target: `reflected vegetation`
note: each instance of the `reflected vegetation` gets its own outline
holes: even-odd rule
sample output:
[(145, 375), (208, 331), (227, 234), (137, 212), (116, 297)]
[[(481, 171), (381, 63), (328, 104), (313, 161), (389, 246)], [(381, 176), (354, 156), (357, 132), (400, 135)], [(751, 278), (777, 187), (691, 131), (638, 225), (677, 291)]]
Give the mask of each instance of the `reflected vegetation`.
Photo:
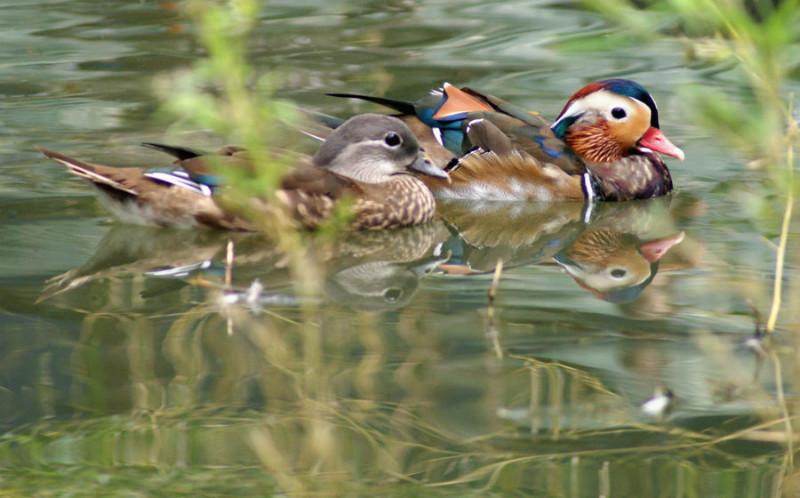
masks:
[(487, 203), (483, 204), (444, 202), (439, 211), (458, 235), (446, 247), (459, 257), (442, 267), (447, 273), (468, 274), (491, 271), (498, 260), (503, 260), (505, 267), (533, 264), (557, 264), (582, 287), (601, 299), (617, 303), (633, 302), (657, 275), (660, 260), (676, 245), (683, 241), (685, 234), (676, 229), (675, 220), (669, 209), (672, 198), (666, 197), (649, 201), (587, 205), (570, 203), (551, 204)]
[[(215, 149), (223, 138), (154, 115), (153, 74), (187, 66), (205, 55), (178, 3), (111, 0), (103, 10), (89, 0), (37, 1), (0, 5), (9, 50), (0, 56), (10, 73), (0, 80), (4, 156), (0, 169), (0, 478), (7, 496), (481, 496), (790, 497), (800, 493), (800, 473), (796, 468), (800, 307), (797, 217), (782, 226), (789, 174), (757, 155), (793, 143), (770, 126), (756, 127), (764, 101), (729, 57), (736, 37), (686, 39), (668, 10), (625, 10), (625, 17), (648, 31), (644, 39), (577, 5), (522, 2), (272, 2), (255, 24), (251, 49), (255, 65), (283, 76), (280, 95), (306, 107), (342, 117), (373, 108), (325, 97), (324, 92), (356, 92), (414, 98), (444, 79), (488, 92), (555, 117), (569, 91), (595, 79), (623, 76), (639, 80), (658, 98), (663, 126), (687, 152), (687, 162), (670, 166), (677, 188), (673, 197), (620, 204), (523, 204), (442, 202), (435, 223), (384, 233), (302, 235), (302, 256), (322, 269), (316, 293), (299, 291), (286, 254), (258, 235), (145, 228), (112, 223), (85, 186), (37, 155), (36, 146), (45, 145), (110, 164), (165, 165), (137, 144), (156, 141)], [(716, 127), (691, 117), (696, 101), (680, 93), (684, 82), (737, 102), (706, 98), (704, 104), (722, 103), (715, 121), (749, 143), (741, 149), (715, 139)], [(774, 59), (788, 91), (800, 92), (796, 56)], [(788, 239), (784, 272), (776, 277), (776, 255)], [(783, 304), (772, 301), (774, 284), (784, 284)], [(765, 14), (771, 2), (750, 2)]]
[[(350, 234), (335, 240), (311, 236), (306, 249), (327, 269), (321, 296), (295, 296), (284, 255), (258, 235), (179, 231), (114, 225), (85, 264), (48, 280), (38, 305), (75, 314), (79, 330), (67, 361), (51, 358), (35, 366), (55, 387), (28, 398), (26, 419), (49, 418), (0, 445), (0, 462), (17, 467), (113, 467), (115, 485), (124, 490), (133, 468), (153, 466), (184, 475), (199, 493), (227, 489), (197, 474), (199, 468), (213, 475), (239, 475), (249, 468), (267, 468), (268, 474), (246, 474), (244, 489), (281, 489), (299, 493), (436, 493), (436, 488), (518, 490), (534, 493), (566, 493), (577, 486), (595, 493), (614, 482), (617, 490), (661, 481), (671, 490), (697, 451), (714, 451), (716, 465), (746, 457), (754, 469), (771, 460), (765, 441), (779, 433), (772, 424), (758, 424), (743, 401), (753, 398), (769, 405), (759, 386), (772, 375), (751, 349), (739, 348), (732, 354), (755, 381), (720, 385), (703, 348), (734, 348), (735, 344), (692, 345), (632, 331), (636, 345), (623, 336), (594, 332), (580, 339), (582, 325), (561, 327), (559, 319), (540, 318), (525, 331), (501, 310), (498, 318), (466, 326), (474, 336), (456, 339), (448, 315), (468, 301), (446, 297), (452, 279), (485, 292), (496, 261), (505, 261), (498, 297), (502, 306), (506, 282), (539, 267), (567, 284), (573, 280), (591, 296), (610, 302), (633, 301), (654, 280), (662, 262), (666, 272), (688, 267), (674, 255), (685, 236), (673, 205), (684, 213), (686, 201), (668, 198), (638, 203), (595, 205), (484, 205), (472, 211), (459, 204), (443, 205), (441, 221), (398, 231)], [(676, 410), (662, 416), (638, 407), (664, 381), (675, 385)], [(310, 328), (302, 321), (298, 299), (319, 299), (321, 311)], [(673, 355), (680, 355), (694, 381), (682, 384)], [(740, 496), (767, 489), (764, 479), (753, 476), (752, 484)], [(548, 342), (546, 328), (567, 336)], [(464, 366), (445, 359), (459, 350)], [(8, 399), (25, 398), (25, 393), (6, 389)], [(554, 465), (567, 469), (560, 477), (552, 475)], [(646, 468), (633, 464), (646, 456)]]

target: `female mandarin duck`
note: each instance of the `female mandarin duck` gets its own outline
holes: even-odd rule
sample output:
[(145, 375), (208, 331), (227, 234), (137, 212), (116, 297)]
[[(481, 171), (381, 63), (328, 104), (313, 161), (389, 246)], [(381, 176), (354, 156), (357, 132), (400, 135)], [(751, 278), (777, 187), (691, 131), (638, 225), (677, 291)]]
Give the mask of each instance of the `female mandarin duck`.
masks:
[(458, 198), (542, 201), (583, 199), (617, 201), (649, 198), (668, 194), (672, 189), (672, 180), (668, 169), (657, 152), (683, 160), (683, 151), (671, 143), (659, 129), (658, 111), (654, 99), (642, 86), (631, 80), (612, 79), (590, 83), (574, 94), (553, 123), (549, 124), (537, 114), (529, 113), (495, 97), (445, 83), (443, 89), (416, 103), (351, 94), (330, 94), (334, 96), (363, 99), (393, 108), (417, 135), (429, 155), (450, 174), (452, 183), (425, 179), (437, 196)]
[[(344, 197), (353, 198), (354, 229), (387, 229), (424, 223), (432, 219), (435, 213), (435, 201), (429, 189), (411, 171), (447, 180), (447, 174), (434, 166), (424, 157), (413, 134), (400, 120), (392, 117), (372, 114), (353, 117), (332, 133), (309, 162), (283, 177), (275, 198), (305, 227), (314, 228), (333, 211), (336, 201)], [(98, 188), (111, 211), (125, 221), (160, 225), (201, 226), (237, 230), (252, 230), (254, 226), (245, 219), (224, 210), (214, 193), (217, 182), (208, 173), (208, 163), (197, 153), (185, 148), (146, 144), (174, 155), (180, 168), (169, 172), (139, 168), (117, 168), (86, 163), (43, 148), (44, 155), (68, 167), (70, 172), (89, 181)], [(218, 158), (240, 168), (248, 163), (240, 148), (226, 148)], [(253, 199), (253, 206), (268, 214), (272, 207), (258, 199)]]

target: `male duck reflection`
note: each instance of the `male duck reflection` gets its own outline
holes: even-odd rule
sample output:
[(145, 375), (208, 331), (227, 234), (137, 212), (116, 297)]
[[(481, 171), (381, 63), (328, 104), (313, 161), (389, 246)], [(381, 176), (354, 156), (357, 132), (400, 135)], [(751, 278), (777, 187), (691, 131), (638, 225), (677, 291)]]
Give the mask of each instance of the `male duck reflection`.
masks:
[(516, 205), (503, 203), (487, 203), (479, 215), (464, 201), (445, 201), (440, 204), (440, 214), (457, 234), (444, 249), (453, 253), (453, 260), (439, 267), (445, 273), (466, 275), (491, 272), (499, 258), (503, 260), (505, 268), (535, 264), (540, 265), (557, 264), (579, 285), (600, 299), (615, 303), (633, 302), (651, 284), (658, 271), (660, 261), (675, 246), (684, 240), (684, 232), (675, 229), (669, 209), (670, 198), (666, 197), (643, 202), (609, 203), (596, 206), (590, 220), (586, 220), (586, 208), (574, 203)]
[(662, 257), (674, 246), (683, 241), (685, 234), (681, 231), (668, 236), (644, 241), (635, 234), (619, 232), (612, 229), (589, 229), (580, 234), (574, 242), (554, 256), (554, 260), (581, 286), (600, 299), (614, 303), (627, 303), (636, 300), (644, 289), (651, 283), (658, 271), (658, 264)]
[[(430, 163), (423, 155), (413, 134), (399, 119), (381, 115), (361, 115), (350, 119), (328, 137), (314, 157), (282, 179), (276, 197), (301, 224), (312, 229), (330, 215), (337, 201), (346, 196), (354, 199), (354, 229), (387, 229), (424, 223), (432, 219), (435, 213), (435, 201), (430, 191), (411, 171), (447, 180), (447, 174)], [(116, 168), (86, 163), (43, 148), (44, 155), (68, 167), (70, 172), (91, 182), (101, 192), (103, 200), (113, 213), (125, 221), (161, 225), (203, 226), (236, 230), (249, 230), (254, 227), (250, 222), (223, 209), (214, 197), (215, 178), (208, 175), (208, 164), (199, 154), (188, 149), (147, 144), (176, 156), (180, 169), (168, 172), (138, 168)], [(247, 165), (247, 160), (240, 149), (228, 148), (218, 158), (233, 167)], [(254, 207), (269, 213), (271, 208), (259, 200), (253, 200)]]
[(554, 122), (550, 125), (536, 113), (529, 113), (495, 97), (445, 83), (441, 90), (415, 103), (361, 95), (336, 93), (329, 95), (367, 100), (393, 108), (417, 135), (422, 145), (450, 175), (452, 182), (424, 179), (438, 197), (491, 200), (557, 201), (582, 199), (616, 201), (651, 198), (668, 194), (673, 186), (669, 170), (657, 152), (683, 160), (684, 152), (671, 143), (659, 129), (658, 109), (652, 96), (639, 83), (624, 79), (611, 79), (592, 83), (583, 87), (570, 98)]

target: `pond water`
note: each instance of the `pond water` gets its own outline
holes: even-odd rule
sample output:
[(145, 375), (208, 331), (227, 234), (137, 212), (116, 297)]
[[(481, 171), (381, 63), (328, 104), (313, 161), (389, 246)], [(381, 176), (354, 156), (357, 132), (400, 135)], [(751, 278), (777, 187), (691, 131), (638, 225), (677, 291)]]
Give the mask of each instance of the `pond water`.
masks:
[[(795, 413), (798, 363), (796, 287), (789, 287), (774, 342), (760, 352), (745, 345), (755, 332), (753, 308), (769, 312), (781, 205), (763, 193), (763, 173), (691, 120), (678, 88), (699, 84), (741, 96), (744, 83), (727, 63), (687, 62), (684, 41), (671, 37), (645, 44), (619, 36), (597, 15), (563, 2), (515, 1), (270, 2), (252, 44), (255, 66), (284, 75), (281, 97), (341, 117), (376, 109), (368, 104), (324, 97), (324, 92), (359, 92), (414, 99), (446, 80), (480, 89), (554, 117), (572, 92), (590, 80), (623, 76), (643, 83), (659, 102), (663, 131), (686, 152), (686, 162), (668, 161), (678, 190), (670, 199), (598, 206), (589, 214), (581, 204), (556, 206), (443, 203), (436, 223), (385, 234), (355, 234), (334, 243), (312, 241), (309, 250), (326, 268), (321, 296), (296, 296), (284, 256), (259, 237), (124, 226), (112, 221), (89, 187), (35, 151), (41, 145), (89, 160), (120, 165), (163, 165), (163, 158), (138, 145), (144, 141), (175, 141), (212, 148), (220, 143), (200, 130), (187, 130), (159, 114), (152, 81), (159, 73), (187, 66), (204, 54), (175, 3), (163, 1), (26, 0), (0, 5), (0, 65), (0, 225), (0, 486), (8, 496), (197, 496), (306, 494), (360, 496), (793, 496), (800, 491), (800, 474), (793, 470), (794, 439), (784, 415)], [(674, 408), (662, 417), (643, 414), (639, 404), (664, 387), (674, 392)], [(232, 278), (243, 294), (222, 293), (228, 240), (236, 249)], [(505, 263), (492, 304), (487, 296), (498, 259)], [(790, 251), (784, 277), (788, 283), (798, 275), (797, 255)]]

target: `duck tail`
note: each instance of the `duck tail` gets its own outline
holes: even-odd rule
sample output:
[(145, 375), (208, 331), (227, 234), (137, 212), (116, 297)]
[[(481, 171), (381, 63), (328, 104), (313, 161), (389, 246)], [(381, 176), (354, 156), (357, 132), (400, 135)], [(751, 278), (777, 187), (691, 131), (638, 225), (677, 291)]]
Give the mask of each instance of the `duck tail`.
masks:
[(313, 116), (315, 121), (331, 129), (336, 129), (347, 120), (338, 117), (325, 114), (321, 113), (314, 113)]
[(148, 142), (143, 142), (141, 145), (167, 154), (174, 157), (179, 161), (190, 159), (203, 155), (203, 153), (184, 147)]
[(404, 101), (380, 97), (357, 94), (343, 93), (327, 93), (326, 95), (334, 97), (356, 99), (370, 102), (390, 108), (404, 115), (415, 115), (416, 111), (413, 103)]
[(138, 193), (106, 175), (102, 171), (103, 167), (99, 167), (45, 148), (38, 149), (47, 157), (59, 163), (68, 168), (71, 173), (85, 179), (106, 190), (109, 188), (134, 196), (138, 196)]

